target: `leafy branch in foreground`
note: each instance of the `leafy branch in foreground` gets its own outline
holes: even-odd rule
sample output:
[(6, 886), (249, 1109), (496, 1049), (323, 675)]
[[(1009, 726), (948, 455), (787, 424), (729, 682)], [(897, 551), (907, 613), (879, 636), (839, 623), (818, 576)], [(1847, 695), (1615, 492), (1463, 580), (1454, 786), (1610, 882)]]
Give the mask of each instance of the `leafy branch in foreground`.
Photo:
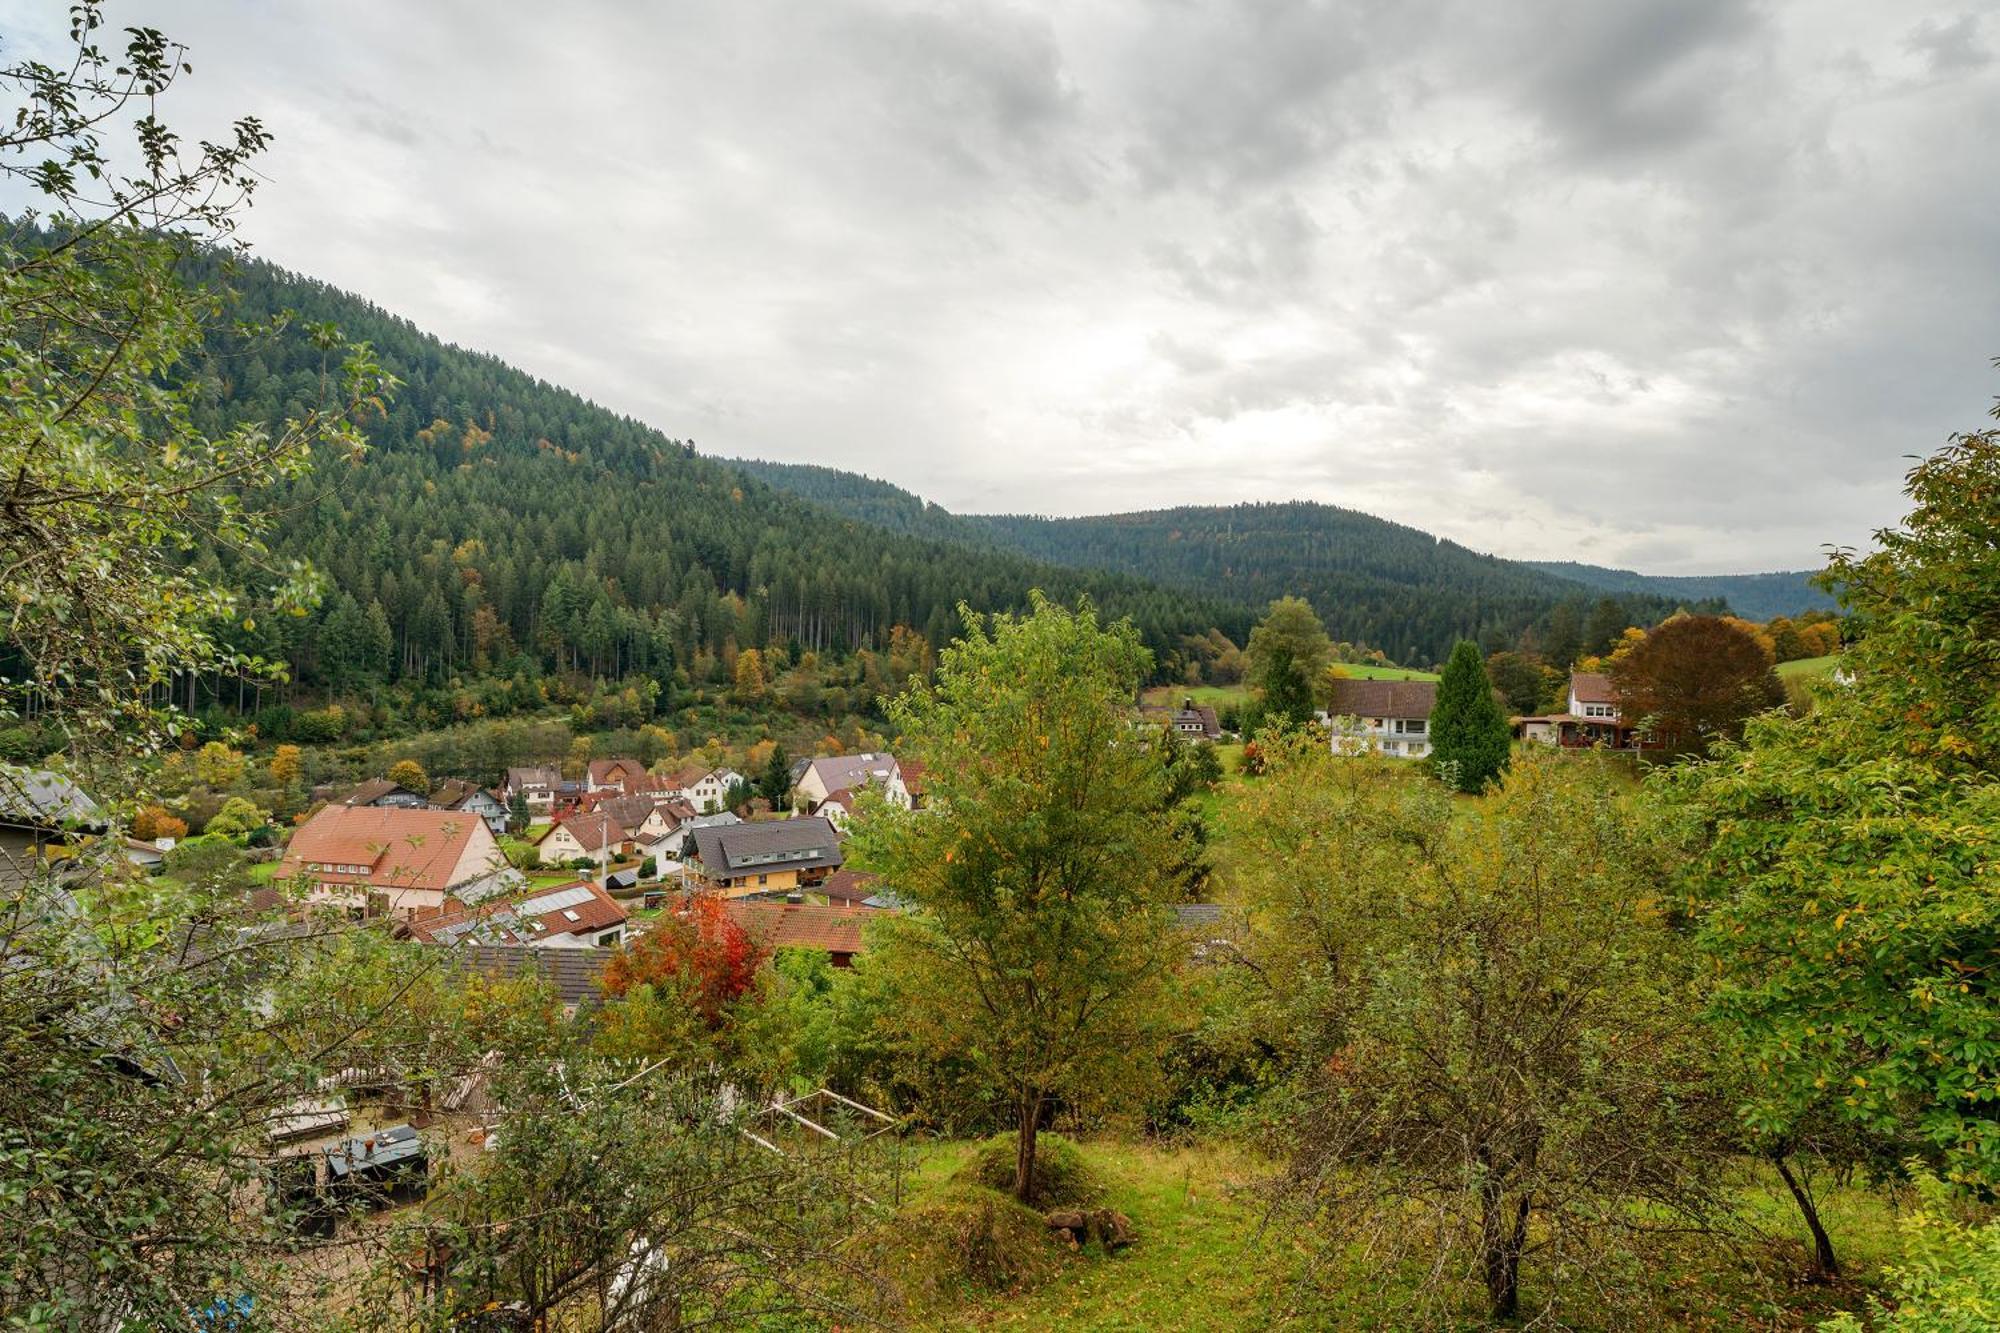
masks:
[[(251, 165), (270, 137), (253, 117), (237, 121), (228, 140), (187, 147), (157, 116), (157, 102), (189, 68), (180, 49), (154, 29), (131, 29), (117, 57), (97, 45), (98, 5), (75, 7), (73, 60), (64, 68), (27, 60), (0, 69), (0, 83), (23, 100), (10, 130), (0, 134), (0, 172), (39, 191), (49, 207), (0, 231), (0, 605), (7, 620), (0, 658), (0, 718), (52, 721), (79, 759), (103, 758), (114, 735), (126, 751), (174, 735), (168, 691), (177, 676), (208, 672), (273, 673), (278, 668), (231, 648), (232, 630), (255, 626), (220, 570), (195, 568), (190, 555), (203, 545), (223, 549), (267, 579), (272, 612), (300, 612), (317, 593), (305, 566), (275, 559), (259, 540), (270, 518), (249, 501), (261, 486), (302, 473), (320, 444), (359, 454), (357, 422), (393, 385), (369, 352), (325, 325), (308, 331), (323, 360), (317, 391), (303, 411), (274, 426), (251, 422), (214, 435), (197, 429), (192, 408), (214, 388), (193, 360), (221, 319), (226, 293), (186, 275), (206, 247), (228, 238), (257, 181)], [(107, 128), (136, 108), (127, 163), (104, 141)]]

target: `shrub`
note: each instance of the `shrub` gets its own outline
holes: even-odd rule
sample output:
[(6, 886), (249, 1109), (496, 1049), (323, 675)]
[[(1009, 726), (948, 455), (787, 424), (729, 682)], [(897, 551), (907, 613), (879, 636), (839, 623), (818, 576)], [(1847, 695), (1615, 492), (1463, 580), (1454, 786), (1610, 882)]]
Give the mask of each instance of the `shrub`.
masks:
[(148, 805), (140, 810), (134, 817), (132, 824), (132, 833), (135, 838), (150, 841), (165, 837), (180, 839), (187, 837), (188, 827), (186, 821), (177, 818), (160, 805)]
[(1016, 1291), (1033, 1285), (1050, 1274), (1063, 1258), (1043, 1218), (1000, 1192), (958, 1181), (936, 1194), (914, 1202), (857, 1237), (854, 1252), (859, 1270), (882, 1275), (891, 1300), (908, 1312), (954, 1302), (970, 1292)]
[(1864, 1328), (1884, 1333), (1955, 1333), (1959, 1330), (1993, 1327), (2000, 1316), (2000, 1220), (1971, 1227), (1951, 1217), (1952, 1201), (1947, 1189), (1932, 1177), (1917, 1180), (1924, 1203), (1898, 1222), (1905, 1246), (1903, 1260), (1886, 1268), (1893, 1305), (1871, 1296), (1865, 1322), (1849, 1312), (1819, 1325), (1823, 1333), (1863, 1333)]
[[(1091, 1205), (1102, 1199), (1102, 1185), (1076, 1145), (1062, 1136), (1046, 1133), (1036, 1135), (1036, 1157), (1030, 1189), (1036, 1206), (1047, 1208)], [(1017, 1135), (1009, 1133), (982, 1142), (959, 1175), (960, 1180), (1004, 1193), (1012, 1193), (1016, 1169)]]
[(589, 857), (579, 856), (571, 860), (568, 864), (568, 868), (580, 872), (586, 872), (596, 869), (597, 863)]

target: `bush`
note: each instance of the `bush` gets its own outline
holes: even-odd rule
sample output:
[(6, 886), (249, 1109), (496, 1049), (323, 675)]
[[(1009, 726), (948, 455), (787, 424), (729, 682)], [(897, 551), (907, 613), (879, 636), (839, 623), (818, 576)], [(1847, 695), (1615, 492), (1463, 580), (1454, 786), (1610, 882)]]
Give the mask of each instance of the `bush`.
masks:
[[(1036, 1139), (1037, 1152), (1031, 1185), (1034, 1205), (1044, 1208), (1094, 1205), (1103, 1197), (1102, 1185), (1076, 1145), (1060, 1135), (1042, 1132)], [(1016, 1171), (1017, 1135), (1011, 1133), (983, 1141), (958, 1176), (960, 1180), (1011, 1195)]]
[(1953, 1218), (1950, 1194), (1935, 1178), (1918, 1178), (1923, 1204), (1898, 1222), (1905, 1246), (1903, 1260), (1886, 1268), (1893, 1305), (1871, 1296), (1866, 1322), (1847, 1313), (1819, 1325), (1823, 1333), (1859, 1333), (1868, 1328), (1883, 1333), (1947, 1333), (1993, 1326), (2000, 1309), (2000, 1220), (1971, 1227)]
[(1034, 1285), (1050, 1274), (1063, 1258), (1043, 1218), (1000, 1192), (958, 1181), (936, 1194), (913, 1203), (855, 1238), (856, 1268), (882, 1276), (891, 1300), (908, 1312), (956, 1302), (968, 1293), (1013, 1291)]
[(580, 872), (594, 871), (597, 867), (597, 862), (588, 857), (580, 856), (571, 860), (568, 864), (568, 868)]

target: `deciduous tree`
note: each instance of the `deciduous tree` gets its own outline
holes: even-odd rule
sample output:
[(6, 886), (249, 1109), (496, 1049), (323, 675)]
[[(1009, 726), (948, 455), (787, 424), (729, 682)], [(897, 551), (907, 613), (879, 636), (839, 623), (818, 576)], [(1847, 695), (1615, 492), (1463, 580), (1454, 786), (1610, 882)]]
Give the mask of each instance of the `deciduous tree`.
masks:
[[(1521, 1314), (1524, 1272), (1531, 1261), (1616, 1298), (1643, 1299), (1638, 1283), (1619, 1291), (1605, 1256), (1650, 1229), (1699, 1225), (1712, 1214), (1721, 1137), (1705, 1095), (1697, 968), (1659, 914), (1639, 909), (1662, 870), (1657, 845), (1602, 772), (1545, 752), (1522, 757), (1479, 813), (1465, 819), (1435, 787), (1400, 781), (1381, 760), (1330, 760), (1315, 746), (1288, 750), (1264, 783), (1294, 788), (1281, 823), (1264, 824), (1255, 836), (1305, 849), (1306, 856), (1266, 867), (1263, 887), (1304, 932), (1275, 955), (1292, 966), (1279, 983), (1312, 1042), (1291, 1139), (1287, 1197), (1336, 1250), (1354, 1245), (1421, 1274), (1433, 1317), (1445, 1314), (1464, 1285), (1476, 1284), (1496, 1321)], [(1536, 1316), (1559, 1323), (1555, 1284), (1547, 1284)]]
[(1295, 596), (1276, 599), (1248, 638), (1249, 681), (1261, 691), (1263, 721), (1286, 726), (1298, 726), (1310, 720), (1314, 712), (1314, 686), (1323, 676), (1332, 651), (1326, 630), (1308, 602)]
[(1155, 1043), (1171, 947), (1165, 907), (1174, 898), (1180, 836), (1164, 801), (1167, 779), (1157, 750), (1127, 719), (1147, 655), (1129, 624), (1102, 627), (1090, 605), (1070, 612), (1037, 596), (1029, 615), (982, 617), (963, 607), (967, 634), (943, 653), (934, 683), (917, 683), (889, 705), (906, 749), (925, 764), (927, 801), (924, 811), (879, 810), (855, 835), (859, 864), (880, 874), (909, 905), (907, 916), (884, 924), (884, 942), (898, 963), (886, 970), (900, 988), (895, 1019), (906, 1039), (971, 1062), (1010, 1101), (1018, 1136), (1016, 1196), (1029, 1199), (1038, 1132), (1052, 1097), (1084, 1102), (1126, 1087)]
[(387, 780), (420, 795), (428, 795), (430, 788), (430, 779), (423, 767), (413, 759), (406, 758), (396, 762), (388, 769)]
[(1751, 634), (1719, 617), (1679, 616), (1668, 619), (1610, 662), (1607, 670), (1625, 722), (1644, 726), (1664, 753), (1674, 757), (1704, 753), (1715, 741), (1740, 739), (1746, 722), (1755, 714), (1778, 706), (1784, 699), (1767, 650)]
[(1881, 532), (1874, 553), (1837, 552), (1828, 576), (1862, 635), (1846, 649), (1843, 677), (1815, 685), (1814, 708), (1800, 717), (1768, 712), (1751, 721), (1741, 745), (1668, 775), (1664, 790), (1688, 811), (1698, 851), (1688, 859), (1687, 903), (1720, 982), (1709, 1013), (1746, 1068), (1743, 1124), (1761, 1151), (1781, 1152), (1828, 1114), (1881, 1141), (1915, 1140), (1956, 1181), (1989, 1189), (2000, 1184), (2000, 1125), (1990, 1113), (2000, 1076), (2000, 985), (1995, 978), (1992, 943), (2000, 934), (2000, 834), (2000, 561), (1991, 535), (2000, 528), (2000, 431), (1963, 434), (1908, 475), (1914, 508), (1902, 527)]

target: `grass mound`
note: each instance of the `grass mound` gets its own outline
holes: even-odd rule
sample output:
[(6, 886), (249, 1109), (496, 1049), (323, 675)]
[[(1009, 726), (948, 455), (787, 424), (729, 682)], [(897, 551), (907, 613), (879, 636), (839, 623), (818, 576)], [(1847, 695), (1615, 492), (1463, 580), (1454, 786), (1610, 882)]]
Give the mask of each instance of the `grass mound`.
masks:
[[(1102, 1201), (1104, 1193), (1102, 1183), (1074, 1143), (1056, 1134), (1042, 1133), (1036, 1139), (1036, 1160), (1031, 1181), (1034, 1205), (1039, 1208), (1092, 1206)], [(1011, 1196), (1016, 1171), (1017, 1135), (1009, 1133), (982, 1142), (959, 1174), (959, 1179)]]
[(880, 1294), (897, 1307), (918, 1311), (984, 1294), (1020, 1291), (1038, 1284), (1063, 1260), (1043, 1218), (1001, 1193), (961, 1180), (914, 1202), (857, 1237), (851, 1256), (860, 1268), (876, 1276), (885, 1288)]

